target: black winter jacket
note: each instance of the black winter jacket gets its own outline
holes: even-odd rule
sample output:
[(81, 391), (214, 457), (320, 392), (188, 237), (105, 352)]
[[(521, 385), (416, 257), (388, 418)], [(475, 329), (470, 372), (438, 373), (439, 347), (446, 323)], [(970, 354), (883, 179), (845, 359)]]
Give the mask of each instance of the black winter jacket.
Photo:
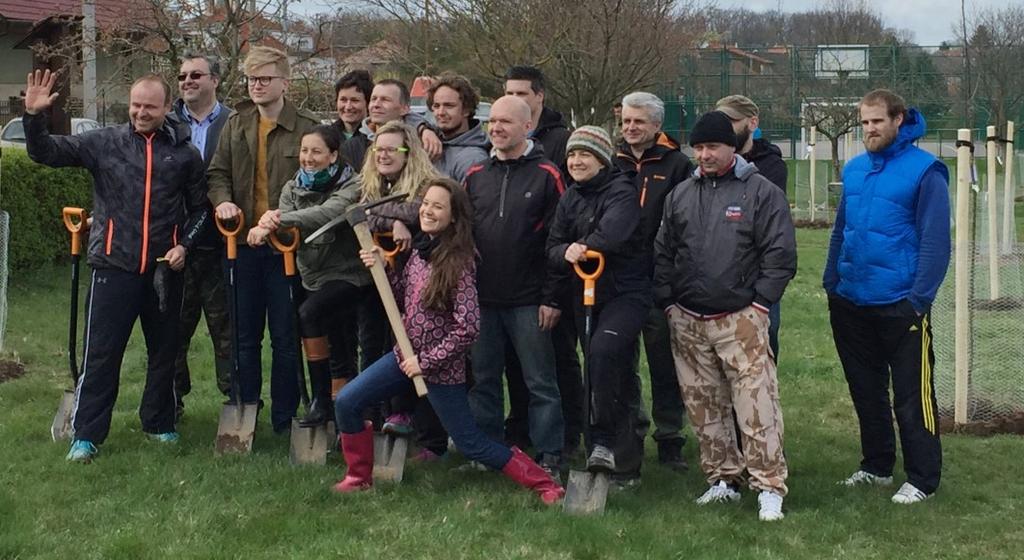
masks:
[(92, 220), (89, 239), (88, 263), (95, 268), (112, 268), (142, 274), (153, 268), (156, 260), (177, 244), (190, 248), (210, 217), (205, 176), (206, 167), (198, 151), (187, 140), (188, 134), (169, 121), (148, 137), (135, 132), (131, 124), (103, 128), (73, 136), (51, 136), (47, 130), (45, 114), (23, 116), (28, 154), (33, 161), (53, 167), (85, 167), (94, 178)]
[(795, 275), (797, 262), (795, 235), (788, 204), (780, 190), (740, 156), (736, 156), (735, 165), (721, 177), (707, 177), (697, 171), (693, 177), (677, 187), (666, 199), (662, 224), (655, 242), (655, 264), (654, 295), (656, 303), (664, 309), (676, 303), (693, 312), (708, 315), (739, 310), (755, 302), (766, 309), (780, 299), (788, 282)]
[(482, 305), (509, 307), (541, 304), (557, 308), (558, 284), (546, 268), (545, 245), (558, 202), (565, 189), (561, 173), (555, 165), (545, 158), (542, 151), (532, 142), (524, 155), (514, 160), (499, 160), (496, 156), (471, 166), (466, 173), (465, 186), (474, 209), (474, 237), (481, 259), (477, 268), (478, 299)]
[(568, 177), (566, 163), (566, 146), (570, 132), (561, 113), (548, 107), (544, 107), (540, 116), (537, 127), (532, 138), (542, 146), (546, 158), (556, 165), (564, 177)]
[[(215, 152), (219, 136), (232, 112), (228, 107), (222, 105), (221, 111), (217, 118), (211, 125), (208, 131), (203, 157), (204, 162), (207, 168), (212, 160)], [(224, 244), (223, 236), (219, 233), (212, 218), (212, 205), (210, 205), (211, 218), (207, 222), (195, 240), (195, 247), (210, 250), (223, 250)], [(176, 124), (181, 124), (180, 130), (187, 135), (187, 139), (191, 142), (191, 130), (189, 118), (185, 113), (184, 100), (178, 99), (172, 106), (172, 112), (166, 117)]]
[(755, 165), (759, 173), (781, 189), (785, 197), (787, 186), (788, 170), (782, 157), (781, 148), (762, 139), (755, 139), (749, 152), (741, 155), (745, 160)]
[(616, 155), (616, 162), (619, 168), (634, 180), (639, 193), (645, 246), (653, 252), (653, 245), (661, 220), (665, 199), (675, 186), (690, 178), (695, 168), (689, 157), (681, 152), (679, 143), (662, 131), (658, 136), (655, 144), (646, 150), (639, 160), (635, 157), (628, 144), (622, 142)]
[(550, 266), (555, 267), (559, 274), (559, 280), (565, 288), (573, 288), (572, 301), (581, 301), (580, 281), (566, 282), (569, 276), (576, 278), (571, 265), (563, 258), (570, 243), (578, 242), (604, 254), (606, 267), (596, 286), (596, 305), (601, 305), (620, 295), (627, 294), (638, 295), (649, 300), (651, 280), (647, 270), (650, 248), (644, 246), (638, 193), (631, 178), (617, 169), (604, 168), (594, 177), (582, 184), (574, 183), (562, 197), (548, 238), (547, 251)]

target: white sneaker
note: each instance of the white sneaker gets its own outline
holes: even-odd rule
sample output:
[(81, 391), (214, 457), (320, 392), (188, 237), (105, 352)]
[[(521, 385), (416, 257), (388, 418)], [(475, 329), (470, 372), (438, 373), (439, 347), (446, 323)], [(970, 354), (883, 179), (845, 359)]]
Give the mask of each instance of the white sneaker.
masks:
[(713, 485), (700, 497), (696, 501), (696, 505), (705, 505), (714, 503), (737, 502), (741, 497), (739, 492), (730, 486), (724, 481), (719, 481)]
[(892, 497), (892, 502), (898, 504), (911, 504), (920, 502), (930, 497), (932, 494), (927, 494), (917, 488), (908, 482), (905, 482)]
[(842, 485), (850, 487), (863, 485), (888, 486), (892, 484), (893, 480), (892, 476), (884, 477), (878, 476), (862, 470), (858, 470), (846, 479), (837, 482), (838, 485)]
[(760, 492), (758, 498), (759, 508), (759, 519), (762, 521), (775, 521), (783, 519), (784, 515), (782, 511), (783, 500), (783, 496), (771, 491), (765, 490)]

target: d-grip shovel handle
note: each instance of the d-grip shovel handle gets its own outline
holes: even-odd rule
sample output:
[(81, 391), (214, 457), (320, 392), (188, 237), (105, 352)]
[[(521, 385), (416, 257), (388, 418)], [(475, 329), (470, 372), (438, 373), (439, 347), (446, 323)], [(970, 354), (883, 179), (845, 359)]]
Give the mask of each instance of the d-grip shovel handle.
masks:
[(393, 233), (388, 232), (373, 233), (373, 240), (375, 245), (380, 248), (383, 256), (388, 262), (389, 266), (394, 267), (395, 262), (395, 258), (400, 252), (400, 248), (396, 245), (391, 249), (385, 249), (381, 241), (384, 239), (391, 239), (393, 244)]
[(588, 273), (584, 271), (580, 265), (579, 261), (573, 264), (577, 276), (584, 281), (583, 299), (584, 306), (593, 306), (595, 302), (595, 288), (597, 279), (602, 275), (605, 267), (605, 259), (602, 253), (594, 250), (587, 250), (584, 254), (587, 260), (597, 260), (597, 268), (592, 272)]
[[(295, 252), (300, 244), (300, 237), (298, 228), (294, 226), (286, 226), (270, 232), (269, 237), (270, 244), (277, 250), (282, 253), (284, 260), (284, 267), (285, 275), (289, 277), (294, 276), (296, 272)], [(278, 236), (278, 232), (291, 234), (291, 242), (286, 245), (282, 242)]]
[(229, 229), (221, 218), (215, 216), (215, 223), (217, 228), (226, 239), (227, 251), (227, 258), (234, 261), (237, 257), (237, 236), (244, 227), (245, 223), (244, 214), (240, 212), (235, 220), (236, 224), (235, 228)]
[(83, 208), (65, 207), (62, 211), (63, 222), (66, 228), (71, 235), (71, 245), (70, 254), (76, 256), (80, 254), (81, 250), (81, 231), (87, 227), (87, 213)]

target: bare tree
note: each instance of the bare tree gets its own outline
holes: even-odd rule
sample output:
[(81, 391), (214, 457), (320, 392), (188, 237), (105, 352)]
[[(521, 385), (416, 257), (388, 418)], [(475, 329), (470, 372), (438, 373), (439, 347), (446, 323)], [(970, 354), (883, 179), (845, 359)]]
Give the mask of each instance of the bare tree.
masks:
[(977, 95), (986, 99), (990, 106), (990, 116), (1002, 131), (1006, 121), (1024, 101), (1024, 68), (1020, 65), (1024, 57), (1024, 7), (1017, 5), (1009, 5), (1001, 8), (990, 8), (977, 12), (970, 23), (969, 58), (977, 80)]
[(580, 124), (602, 120), (613, 102), (629, 91), (655, 84), (664, 76), (675, 76), (675, 58), (681, 47), (690, 43), (694, 35), (692, 28), (681, 24), (690, 16), (694, 3), (683, 0), (584, 0), (573, 2), (552, 2), (548, 0), (365, 0), (373, 9), (392, 18), (396, 26), (388, 38), (401, 46), (410, 69), (416, 73), (431, 74), (441, 69), (459, 71), (494, 92), (499, 79), (510, 65), (529, 64), (542, 68), (548, 79), (548, 98), (558, 107), (572, 110)]

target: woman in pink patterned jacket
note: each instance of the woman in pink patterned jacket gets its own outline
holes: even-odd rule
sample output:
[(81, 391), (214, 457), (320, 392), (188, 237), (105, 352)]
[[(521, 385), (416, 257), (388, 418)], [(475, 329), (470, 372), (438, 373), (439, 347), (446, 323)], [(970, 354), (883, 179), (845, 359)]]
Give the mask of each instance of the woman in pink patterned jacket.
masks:
[[(459, 184), (447, 178), (432, 180), (425, 191), (419, 211), (420, 233), (413, 241), (413, 253), (401, 272), (391, 271), (391, 279), (409, 337), (416, 354), (402, 357), (397, 348), (377, 361), (347, 384), (337, 395), (335, 409), (343, 452), (348, 468), (345, 478), (334, 486), (335, 491), (345, 493), (372, 487), (373, 451), (372, 423), (363, 421), (361, 411), (367, 406), (410, 389), (412, 376), (423, 375), (428, 387), (428, 398), (442, 424), (464, 455), (504, 474), (522, 486), (532, 489), (547, 505), (559, 502), (565, 490), (521, 450), (494, 442), (486, 437), (476, 424), (468, 403), (465, 365), (468, 352), (478, 333), (480, 317), (475, 280), (475, 253), (472, 231), (472, 209), (467, 195)], [(379, 257), (376, 251), (360, 251), (361, 260), (370, 268)]]

